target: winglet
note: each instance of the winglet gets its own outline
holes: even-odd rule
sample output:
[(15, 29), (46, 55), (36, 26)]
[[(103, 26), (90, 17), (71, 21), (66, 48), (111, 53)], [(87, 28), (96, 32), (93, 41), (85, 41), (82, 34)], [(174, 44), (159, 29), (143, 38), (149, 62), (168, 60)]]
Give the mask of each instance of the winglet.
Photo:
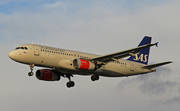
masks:
[(155, 44), (157, 48), (158, 47), (158, 43), (160, 42), (156, 42)]

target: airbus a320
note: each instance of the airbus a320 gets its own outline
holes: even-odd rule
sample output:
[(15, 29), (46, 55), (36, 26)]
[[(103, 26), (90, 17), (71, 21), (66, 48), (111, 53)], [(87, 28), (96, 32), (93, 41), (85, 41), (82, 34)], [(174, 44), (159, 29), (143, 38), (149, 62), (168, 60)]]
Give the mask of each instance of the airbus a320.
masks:
[[(61, 77), (65, 77), (69, 80), (66, 85), (68, 88), (76, 86), (75, 85), (75, 84), (71, 79), (72, 76), (76, 74), (77, 75), (89, 75), (91, 76), (91, 80), (94, 81), (99, 80), (100, 75), (101, 76), (108, 77), (124, 77), (137, 75), (144, 74), (156, 71), (155, 67), (161, 66), (167, 64), (172, 63), (172, 61), (163, 62), (155, 64), (148, 65), (150, 47), (155, 45), (156, 47), (158, 44), (158, 42), (151, 45), (151, 41), (152, 37), (145, 36), (142, 40), (138, 46), (138, 47), (118, 52), (105, 55), (98, 55), (69, 50), (62, 49), (39, 45), (33, 44), (29, 44), (21, 45), (15, 48), (15, 50), (14, 50), (9, 53), (9, 57), (13, 60), (17, 62), (29, 65), (31, 70), (28, 74), (29, 76), (33, 76), (33, 70), (34, 66), (38, 66), (45, 67), (45, 69), (41, 69), (37, 70), (35, 74), (36, 76), (39, 80), (50, 81), (59, 81)], [(127, 58), (128, 57), (130, 57), (126, 60), (122, 58)]]

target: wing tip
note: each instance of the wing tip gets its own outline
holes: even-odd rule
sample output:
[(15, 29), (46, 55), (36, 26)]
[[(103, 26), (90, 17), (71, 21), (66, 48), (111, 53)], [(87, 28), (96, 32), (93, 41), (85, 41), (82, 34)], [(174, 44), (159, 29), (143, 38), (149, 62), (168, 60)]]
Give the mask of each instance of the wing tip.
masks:
[(167, 61), (167, 63), (173, 63), (173, 61)]
[(155, 44), (157, 48), (158, 47), (158, 43), (160, 42), (156, 42)]

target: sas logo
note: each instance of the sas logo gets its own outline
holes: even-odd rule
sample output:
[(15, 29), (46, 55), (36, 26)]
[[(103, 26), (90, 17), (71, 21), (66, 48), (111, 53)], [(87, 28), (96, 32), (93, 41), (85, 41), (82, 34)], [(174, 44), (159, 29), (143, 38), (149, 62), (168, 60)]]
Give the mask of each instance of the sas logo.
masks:
[(148, 55), (141, 54), (138, 58), (138, 53), (137, 55), (136, 53), (135, 58), (132, 59), (136, 61), (147, 62), (148, 58)]

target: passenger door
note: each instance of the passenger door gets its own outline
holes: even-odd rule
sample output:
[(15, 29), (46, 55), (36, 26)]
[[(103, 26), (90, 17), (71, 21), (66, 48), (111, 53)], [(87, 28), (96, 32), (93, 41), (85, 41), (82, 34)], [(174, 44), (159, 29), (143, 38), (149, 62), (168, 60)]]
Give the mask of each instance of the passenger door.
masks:
[(33, 45), (34, 49), (34, 55), (39, 56), (39, 46), (37, 45)]

